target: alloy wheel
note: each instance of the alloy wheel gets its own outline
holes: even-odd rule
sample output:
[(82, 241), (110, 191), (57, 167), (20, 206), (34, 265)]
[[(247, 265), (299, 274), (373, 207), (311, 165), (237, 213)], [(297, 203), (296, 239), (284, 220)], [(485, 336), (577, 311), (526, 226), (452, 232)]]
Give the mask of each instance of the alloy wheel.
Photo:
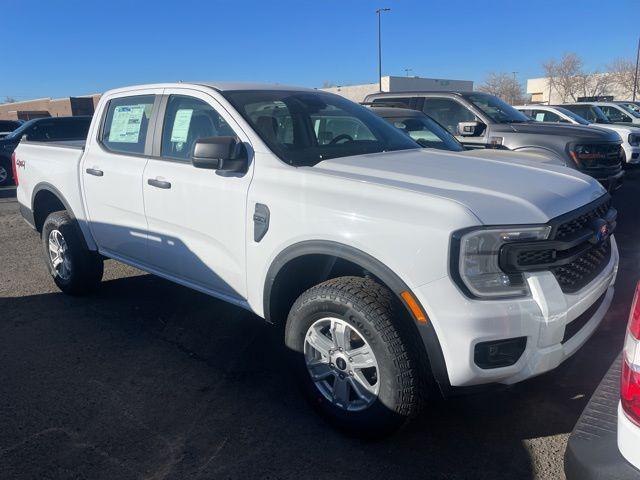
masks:
[(67, 244), (62, 234), (59, 230), (55, 229), (49, 233), (49, 255), (53, 268), (58, 276), (65, 281), (69, 280), (71, 276), (71, 264)]
[(377, 398), (380, 384), (378, 363), (371, 347), (358, 331), (348, 323), (338, 318), (323, 318), (311, 324), (305, 336), (304, 352), (307, 369), (316, 387), (325, 398), (336, 406), (347, 411), (360, 411), (369, 407)]

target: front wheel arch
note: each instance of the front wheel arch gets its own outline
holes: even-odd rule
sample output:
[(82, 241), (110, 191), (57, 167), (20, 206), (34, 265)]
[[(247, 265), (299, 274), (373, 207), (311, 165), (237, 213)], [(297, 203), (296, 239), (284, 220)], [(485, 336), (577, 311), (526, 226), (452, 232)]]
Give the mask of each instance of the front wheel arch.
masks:
[[(268, 271), (264, 285), (263, 304), (265, 318), (269, 323), (283, 324), (290, 309), (297, 298), (308, 288), (332, 278), (344, 275), (372, 276), (389, 289), (406, 309), (408, 323), (416, 338), (421, 338), (426, 359), (433, 375), (443, 391), (450, 387), (446, 364), (441, 346), (434, 328), (430, 321), (418, 327), (409, 308), (401, 296), (402, 292), (411, 291), (404, 281), (385, 264), (366, 253), (354, 247), (328, 240), (313, 240), (296, 243), (286, 248), (276, 256)], [(310, 270), (316, 273), (311, 282), (308, 274)], [(288, 291), (293, 286), (301, 291)], [(303, 279), (313, 284), (305, 285)], [(420, 305), (423, 312), (427, 311)]]

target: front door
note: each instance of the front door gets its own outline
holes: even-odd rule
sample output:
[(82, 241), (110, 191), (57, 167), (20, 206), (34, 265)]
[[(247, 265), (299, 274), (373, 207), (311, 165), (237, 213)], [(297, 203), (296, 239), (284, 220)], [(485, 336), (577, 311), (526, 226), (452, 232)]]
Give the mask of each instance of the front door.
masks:
[(234, 136), (248, 146), (248, 139), (229, 114), (208, 94), (192, 89), (166, 89), (166, 106), (163, 117), (159, 119), (156, 136), (157, 157), (150, 159), (144, 171), (143, 187), (146, 216), (149, 229), (148, 243), (150, 255), (150, 266), (201, 289), (213, 291), (241, 299), (246, 298), (245, 255), (245, 233), (247, 221), (247, 194), (253, 171), (252, 161), (246, 173), (228, 173), (196, 168), (191, 163), (192, 149), (199, 138), (218, 136)]
[(425, 97), (423, 105), (423, 111), (442, 125), (463, 144), (466, 148), (484, 148), (487, 146), (486, 135), (486, 128), (477, 136), (461, 136), (458, 131), (458, 124), (461, 122), (472, 122), (480, 120), (471, 110), (461, 103), (454, 99), (442, 97)]
[(100, 131), (90, 133), (96, 136), (97, 142), (91, 141), (87, 142), (89, 147), (85, 155), (81, 169), (84, 194), (90, 221), (90, 228), (100, 251), (108, 255), (143, 264), (146, 259), (146, 246), (147, 224), (144, 210), (142, 186), (142, 178), (151, 146), (151, 131), (150, 126), (161, 90), (150, 90), (134, 96), (125, 96), (111, 99), (105, 109)]

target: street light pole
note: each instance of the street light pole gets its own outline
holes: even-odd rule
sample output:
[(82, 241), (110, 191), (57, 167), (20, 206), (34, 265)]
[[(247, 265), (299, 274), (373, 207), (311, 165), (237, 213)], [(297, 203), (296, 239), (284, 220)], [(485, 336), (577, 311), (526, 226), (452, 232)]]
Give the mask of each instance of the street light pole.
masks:
[(378, 60), (379, 82), (379, 91), (382, 92), (382, 72), (381, 49), (381, 13), (386, 12), (392, 10), (389, 8), (381, 8), (376, 10), (378, 17)]
[(634, 79), (633, 98), (634, 103), (636, 99), (636, 93), (638, 81), (638, 72), (640, 57), (640, 39), (639, 37), (638, 46), (636, 60), (636, 65)]

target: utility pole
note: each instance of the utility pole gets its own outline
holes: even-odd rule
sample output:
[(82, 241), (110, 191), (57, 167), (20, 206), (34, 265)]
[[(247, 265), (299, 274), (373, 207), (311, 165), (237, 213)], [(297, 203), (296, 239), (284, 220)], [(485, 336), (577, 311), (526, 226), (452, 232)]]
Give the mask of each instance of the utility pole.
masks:
[(409, 68), (405, 68), (406, 76), (409, 77), (409, 72), (413, 70)]
[(637, 100), (636, 99), (636, 93), (638, 81), (638, 72), (640, 57), (640, 39), (639, 37), (637, 52), (636, 61), (636, 65), (634, 79), (633, 97), (633, 101)]
[(513, 86), (514, 88), (512, 92), (512, 104), (513, 106), (516, 102), (517, 101), (516, 96), (516, 92), (515, 88), (517, 83), (517, 79), (516, 76), (518, 72), (514, 71), (512, 72), (513, 76), (514, 84)]
[(389, 8), (380, 8), (376, 10), (378, 18), (378, 60), (379, 82), (379, 91), (382, 92), (382, 71), (381, 48), (381, 13), (386, 12), (392, 10)]

